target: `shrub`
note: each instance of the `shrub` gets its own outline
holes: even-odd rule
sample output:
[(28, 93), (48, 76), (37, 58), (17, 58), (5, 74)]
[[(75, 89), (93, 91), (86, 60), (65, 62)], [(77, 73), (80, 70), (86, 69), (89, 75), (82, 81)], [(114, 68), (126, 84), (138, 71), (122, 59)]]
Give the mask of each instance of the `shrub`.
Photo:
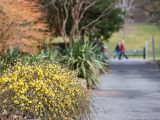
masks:
[(7, 66), (12, 66), (19, 61), (21, 63), (27, 63), (32, 64), (37, 62), (41, 62), (43, 63), (45, 61), (51, 61), (53, 62), (58, 61), (59, 57), (60, 59), (61, 54), (58, 50), (54, 49), (56, 50), (50, 49), (43, 49), (38, 53), (40, 54), (35, 55), (31, 55), (27, 53), (25, 53), (19, 52), (21, 51), (17, 48), (12, 48), (14, 49), (10, 49), (8, 50), (3, 53), (1, 53), (0, 60), (0, 71), (3, 71), (6, 67)]
[(4, 110), (7, 111), (7, 114), (20, 116), (23, 118), (29, 118), (33, 119), (37, 118), (41, 118), (41, 120), (80, 120), (85, 117), (89, 118), (90, 106), (90, 99), (88, 95), (87, 90), (81, 86), (78, 80), (76, 73), (60, 67), (61, 66), (45, 63), (41, 64), (27, 65), (16, 64), (13, 68), (6, 70), (3, 74), (0, 79), (0, 112), (1, 114)]
[(98, 77), (100, 72), (105, 72), (108, 65), (106, 63), (106, 59), (107, 59), (103, 53), (102, 53), (97, 44), (92, 43), (88, 41), (86, 42), (76, 42), (73, 47), (68, 49), (66, 56), (64, 57), (64, 61), (66, 62), (70, 69), (78, 71), (79, 77), (85, 78), (89, 87), (96, 87), (99, 82), (99, 81)]
[(0, 64), (0, 68), (1, 72), (7, 65), (12, 65), (16, 62), (15, 61), (19, 59), (21, 55), (20, 56), (20, 52), (18, 48), (12, 48), (14, 49), (10, 49), (6, 51), (3, 53), (2, 54), (0, 57), (0, 62), (1, 60)]
[(49, 30), (48, 27), (50, 27), (46, 23), (44, 19), (45, 18), (45, 14), (42, 9), (44, 9), (43, 8), (38, 0), (0, 0), (0, 41), (1, 39), (0, 48), (0, 52), (1, 50), (1, 46), (3, 51), (9, 48), (10, 47), (19, 47), (21, 50), (34, 54), (38, 52), (38, 48), (39, 44), (41, 44), (44, 38), (49, 39), (50, 37), (50, 33), (47, 31)]
[(49, 62), (56, 63), (59, 59), (61, 55), (60, 54), (58, 50), (52, 50), (44, 51), (42, 50), (39, 54), (35, 55), (23, 55), (17, 60), (21, 63), (27, 63), (31, 64), (38, 63), (42, 63), (46, 61)]

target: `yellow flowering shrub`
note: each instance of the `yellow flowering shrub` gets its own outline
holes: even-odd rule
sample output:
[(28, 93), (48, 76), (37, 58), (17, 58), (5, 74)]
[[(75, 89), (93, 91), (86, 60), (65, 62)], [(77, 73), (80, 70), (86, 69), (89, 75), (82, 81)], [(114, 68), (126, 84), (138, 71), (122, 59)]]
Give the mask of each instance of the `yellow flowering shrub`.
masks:
[(65, 69), (60, 66), (51, 64), (43, 64), (27, 65), (17, 64), (12, 68), (7, 70), (1, 75), (0, 82), (0, 112), (1, 114), (4, 110), (7, 111), (7, 114), (12, 114), (20, 116), (24, 118), (41, 118), (41, 120), (80, 120), (84, 118), (89, 116), (90, 108), (90, 99), (86, 89), (82, 87), (78, 80), (77, 75), (75, 72)]

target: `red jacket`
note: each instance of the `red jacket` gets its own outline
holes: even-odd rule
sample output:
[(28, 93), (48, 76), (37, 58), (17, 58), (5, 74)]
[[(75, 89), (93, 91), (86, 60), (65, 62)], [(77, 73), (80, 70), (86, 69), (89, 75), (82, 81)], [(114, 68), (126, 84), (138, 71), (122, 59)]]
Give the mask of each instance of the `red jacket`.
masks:
[(122, 42), (120, 46), (120, 51), (123, 52), (127, 51), (126, 50), (125, 46)]

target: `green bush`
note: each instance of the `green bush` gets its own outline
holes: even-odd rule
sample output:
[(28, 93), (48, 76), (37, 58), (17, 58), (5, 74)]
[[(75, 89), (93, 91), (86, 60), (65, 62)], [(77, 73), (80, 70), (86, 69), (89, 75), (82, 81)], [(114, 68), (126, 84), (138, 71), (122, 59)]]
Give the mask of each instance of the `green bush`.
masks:
[(33, 64), (37, 62), (41, 62), (43, 63), (45, 61), (51, 61), (53, 62), (58, 61), (58, 60), (61, 55), (59, 51), (55, 49), (56, 50), (54, 50), (47, 48), (46, 48), (45, 44), (43, 48), (37, 55), (32, 55), (25, 53), (26, 54), (19, 52), (21, 51), (17, 48), (10, 49), (1, 54), (0, 59), (0, 71), (3, 71), (5, 68), (10, 66), (10, 67), (14, 66), (14, 64), (18, 62), (25, 63)]
[(39, 54), (35, 55), (24, 55), (17, 60), (22, 63), (28, 63), (30, 64), (39, 63), (37, 62), (42, 63), (45, 61), (52, 62), (56, 63), (58, 61), (60, 54), (58, 50), (50, 50), (46, 51), (42, 50)]
[(12, 69), (8, 69), (1, 75), (0, 82), (0, 114), (2, 114), (5, 110), (8, 115), (15, 115), (19, 116), (23, 118), (28, 118), (32, 119), (39, 118), (42, 120), (81, 120), (85, 118), (89, 118), (90, 114), (90, 98), (86, 89), (82, 87), (80, 83), (76, 73), (72, 71), (62, 68), (57, 65), (45, 63), (41, 64), (29, 65), (16, 64)]
[(21, 55), (20, 56), (20, 52), (18, 48), (12, 48), (14, 49), (10, 49), (1, 54), (0, 59), (0, 68), (1, 72), (7, 65), (14, 65), (15, 61), (15, 60), (19, 59)]
[(73, 70), (77, 70), (79, 75), (79, 77), (85, 78), (87, 81), (88, 87), (95, 87), (99, 83), (99, 79), (98, 79), (100, 71), (101, 72), (105, 72), (108, 65), (106, 63), (107, 58), (105, 56), (100, 49), (98, 45), (87, 41), (88, 42), (76, 42), (73, 47), (68, 49), (66, 56), (64, 58), (65, 63), (67, 64), (69, 68)]

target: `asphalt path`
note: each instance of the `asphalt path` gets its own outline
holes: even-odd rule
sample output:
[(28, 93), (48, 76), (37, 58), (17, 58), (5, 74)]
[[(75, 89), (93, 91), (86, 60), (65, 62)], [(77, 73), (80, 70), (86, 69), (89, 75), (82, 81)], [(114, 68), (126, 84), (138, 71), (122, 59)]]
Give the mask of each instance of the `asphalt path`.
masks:
[(110, 60), (111, 69), (109, 74), (101, 76), (101, 83), (98, 88), (99, 89), (94, 90), (93, 94), (94, 114), (93, 118), (96, 120), (160, 120), (160, 68), (155, 64), (153, 64), (149, 62), (141, 60), (123, 60), (119, 61), (117, 60), (112, 60), (111, 62)]

